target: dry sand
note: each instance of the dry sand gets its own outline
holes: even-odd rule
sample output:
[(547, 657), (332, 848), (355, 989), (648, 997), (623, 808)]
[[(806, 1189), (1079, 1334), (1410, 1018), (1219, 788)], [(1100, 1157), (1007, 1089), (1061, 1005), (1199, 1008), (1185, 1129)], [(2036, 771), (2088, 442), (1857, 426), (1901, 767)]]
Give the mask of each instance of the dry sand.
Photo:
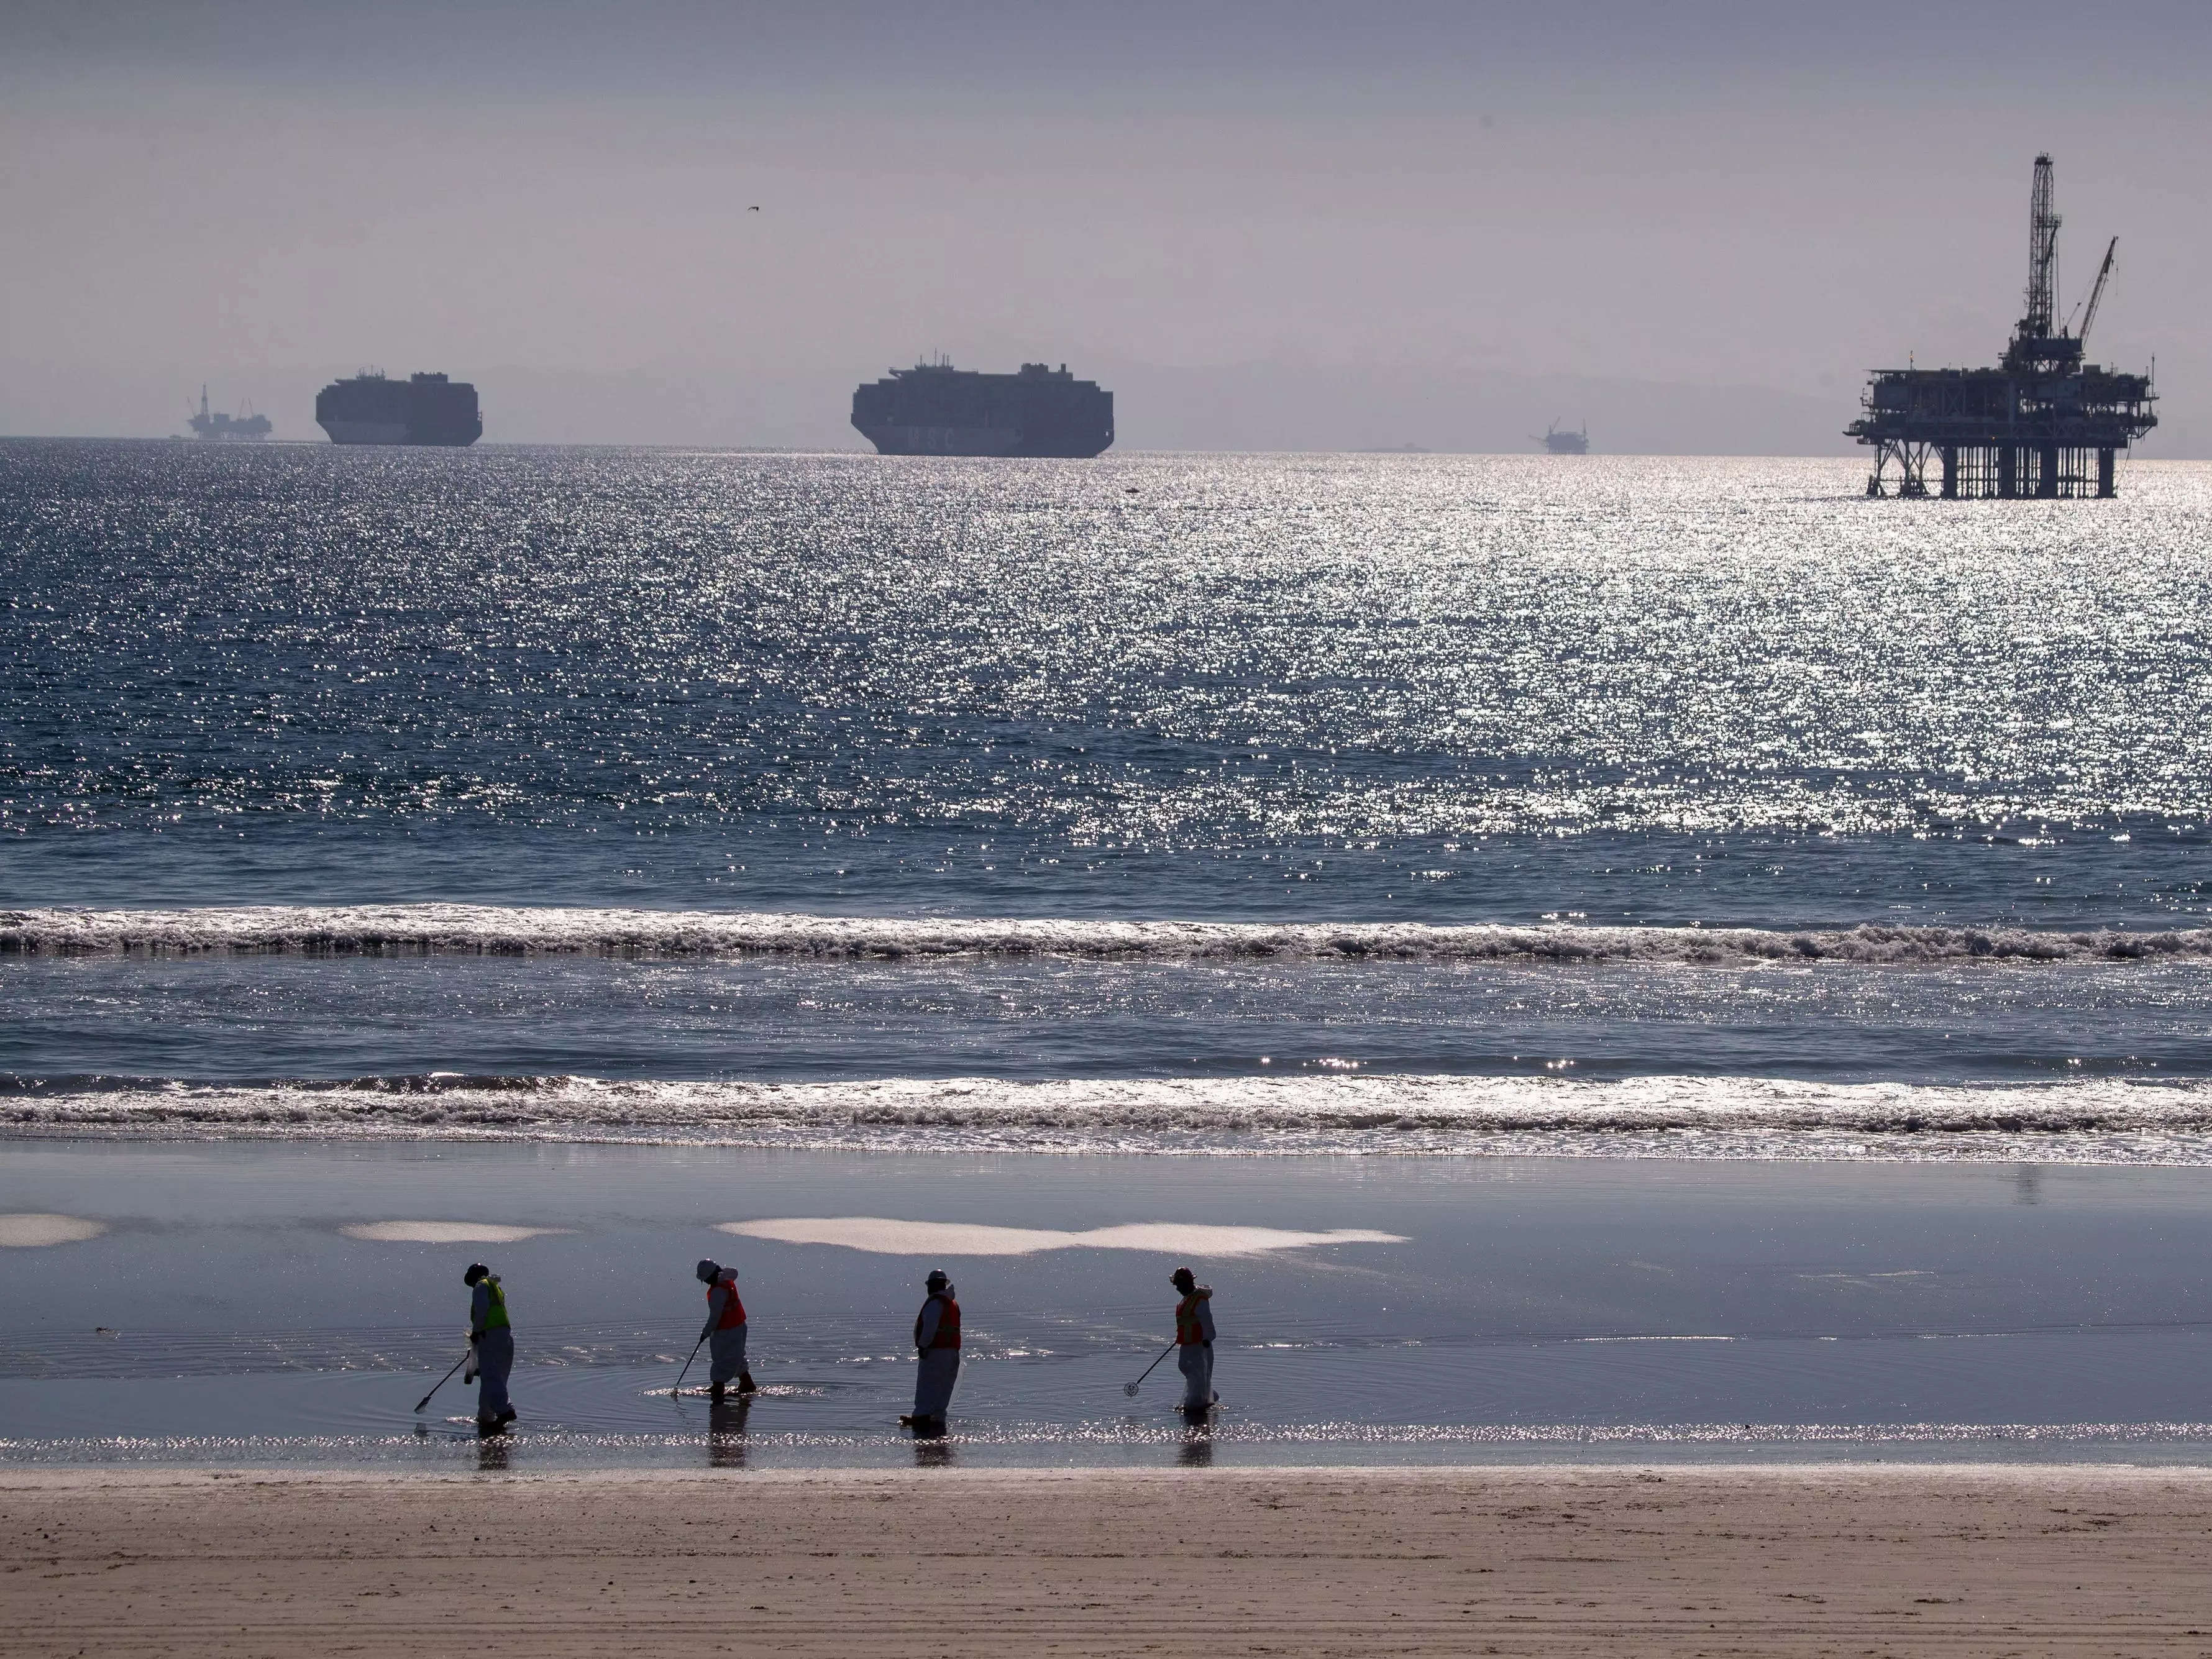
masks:
[(1483, 1469), (1009, 1473), (933, 1469), (896, 1473), (403, 1476), (0, 1471), (0, 1638), (10, 1656), (447, 1654), (1170, 1655), (1190, 1654), (1818, 1655), (2212, 1654), (2212, 1470), (1858, 1467), (1788, 1470)]

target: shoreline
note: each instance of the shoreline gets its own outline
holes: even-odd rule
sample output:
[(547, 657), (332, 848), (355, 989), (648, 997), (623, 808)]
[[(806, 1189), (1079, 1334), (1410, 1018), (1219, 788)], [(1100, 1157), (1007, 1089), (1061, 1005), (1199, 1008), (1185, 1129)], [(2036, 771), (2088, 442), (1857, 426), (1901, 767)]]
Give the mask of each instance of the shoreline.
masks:
[(867, 1466), (710, 1468), (617, 1465), (520, 1469), (253, 1464), (40, 1466), (0, 1463), (0, 1501), (17, 1490), (198, 1486), (226, 1490), (240, 1481), (253, 1486), (416, 1486), (424, 1483), (719, 1486), (729, 1483), (860, 1487), (904, 1482), (982, 1486), (1099, 1482), (1171, 1485), (1293, 1481), (1455, 1485), (1486, 1482), (1610, 1483), (1622, 1480), (1776, 1485), (1844, 1480), (1896, 1482), (1966, 1481), (2046, 1487), (2059, 1480), (2077, 1484), (2196, 1484), (2212, 1501), (2212, 1465), (2014, 1461), (1888, 1462), (1869, 1458), (1792, 1463), (1637, 1462), (1401, 1465), (1323, 1463), (1155, 1468), (1103, 1464), (908, 1468)]
[(2212, 1534), (2212, 1471), (1956, 1464), (1803, 1468), (1544, 1466), (1504, 1469), (958, 1470), (391, 1474), (388, 1471), (0, 1471), (0, 1605), (15, 1653), (289, 1654), (306, 1650), (588, 1654), (623, 1641), (653, 1652), (1064, 1654), (2201, 1654), (2208, 1645), (2202, 1559)]
[(0, 1103), (0, 1146), (173, 1151), (184, 1148), (463, 1149), (760, 1154), (884, 1158), (1139, 1160), (1243, 1165), (1320, 1160), (1437, 1164), (1528, 1159), (1651, 1165), (2002, 1168), (2099, 1170), (2200, 1170), (2212, 1167), (2212, 1122), (2181, 1127), (1889, 1127), (1753, 1126), (1687, 1121), (1643, 1126), (1546, 1122), (1490, 1128), (1390, 1122), (1345, 1127), (1320, 1121), (1168, 1129), (1059, 1120), (887, 1122), (860, 1126), (839, 1121), (618, 1125), (549, 1121), (495, 1126), (350, 1120), (256, 1122), (240, 1117), (199, 1119), (166, 1105), (167, 1117), (125, 1120), (104, 1094), (95, 1118), (39, 1120), (37, 1112), (72, 1109), (76, 1097), (52, 1096), (30, 1105)]

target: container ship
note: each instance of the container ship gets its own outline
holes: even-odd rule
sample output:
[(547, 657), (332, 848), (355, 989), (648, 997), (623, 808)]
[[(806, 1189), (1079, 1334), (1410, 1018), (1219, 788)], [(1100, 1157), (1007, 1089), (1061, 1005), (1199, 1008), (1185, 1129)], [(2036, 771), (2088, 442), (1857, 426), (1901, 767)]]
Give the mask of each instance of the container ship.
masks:
[(368, 369), (353, 378), (337, 380), (320, 390), (316, 399), (316, 420), (335, 444), (465, 447), (476, 441), (483, 432), (477, 392), (471, 384), (452, 382), (445, 374), (415, 373), (404, 381), (386, 378), (380, 370)]
[(1031, 458), (1092, 458), (1114, 442), (1113, 396), (1093, 381), (1075, 380), (1065, 364), (1055, 370), (1042, 363), (1024, 363), (1015, 374), (962, 371), (943, 360), (890, 371), (886, 378), (859, 386), (854, 394), (851, 422), (882, 454)]

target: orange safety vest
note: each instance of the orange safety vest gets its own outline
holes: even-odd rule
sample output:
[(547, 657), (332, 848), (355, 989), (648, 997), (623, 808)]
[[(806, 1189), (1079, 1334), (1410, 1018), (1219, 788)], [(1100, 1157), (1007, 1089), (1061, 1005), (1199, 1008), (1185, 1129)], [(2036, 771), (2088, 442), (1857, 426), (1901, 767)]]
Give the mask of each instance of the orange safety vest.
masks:
[(746, 1322), (746, 1316), (733, 1279), (727, 1280), (718, 1280), (716, 1285), (708, 1286), (708, 1292), (711, 1312), (711, 1301), (715, 1288), (727, 1289), (729, 1294), (727, 1304), (715, 1328), (726, 1330), (742, 1327)]
[(1176, 1343), (1180, 1346), (1202, 1346), (1206, 1341), (1197, 1313), (1204, 1299), (1194, 1293), (1179, 1302), (1175, 1310)]
[[(930, 1349), (959, 1349), (961, 1346), (960, 1311), (957, 1301), (949, 1295), (932, 1296), (929, 1300), (941, 1304), (940, 1316), (936, 1333), (928, 1346)], [(915, 1340), (918, 1348), (921, 1346), (922, 1316), (918, 1314), (915, 1329)]]

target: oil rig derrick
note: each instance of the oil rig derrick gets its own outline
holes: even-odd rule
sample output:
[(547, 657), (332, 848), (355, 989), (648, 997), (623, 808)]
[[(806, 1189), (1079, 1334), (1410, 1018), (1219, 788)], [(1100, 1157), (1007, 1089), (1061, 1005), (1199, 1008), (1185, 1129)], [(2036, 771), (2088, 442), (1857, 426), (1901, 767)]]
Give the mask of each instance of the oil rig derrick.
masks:
[(1844, 431), (1877, 453), (1868, 495), (1928, 496), (1931, 471), (1945, 499), (2114, 496), (2116, 455), (2156, 425), (2151, 378), (2085, 363), (2083, 350), (2112, 269), (2117, 238), (2109, 245), (2087, 301), (2063, 323), (2057, 317), (2057, 233), (2050, 156), (2034, 160), (2027, 308), (1998, 366), (1992, 368), (1875, 371), (1862, 399), (1863, 414)]

